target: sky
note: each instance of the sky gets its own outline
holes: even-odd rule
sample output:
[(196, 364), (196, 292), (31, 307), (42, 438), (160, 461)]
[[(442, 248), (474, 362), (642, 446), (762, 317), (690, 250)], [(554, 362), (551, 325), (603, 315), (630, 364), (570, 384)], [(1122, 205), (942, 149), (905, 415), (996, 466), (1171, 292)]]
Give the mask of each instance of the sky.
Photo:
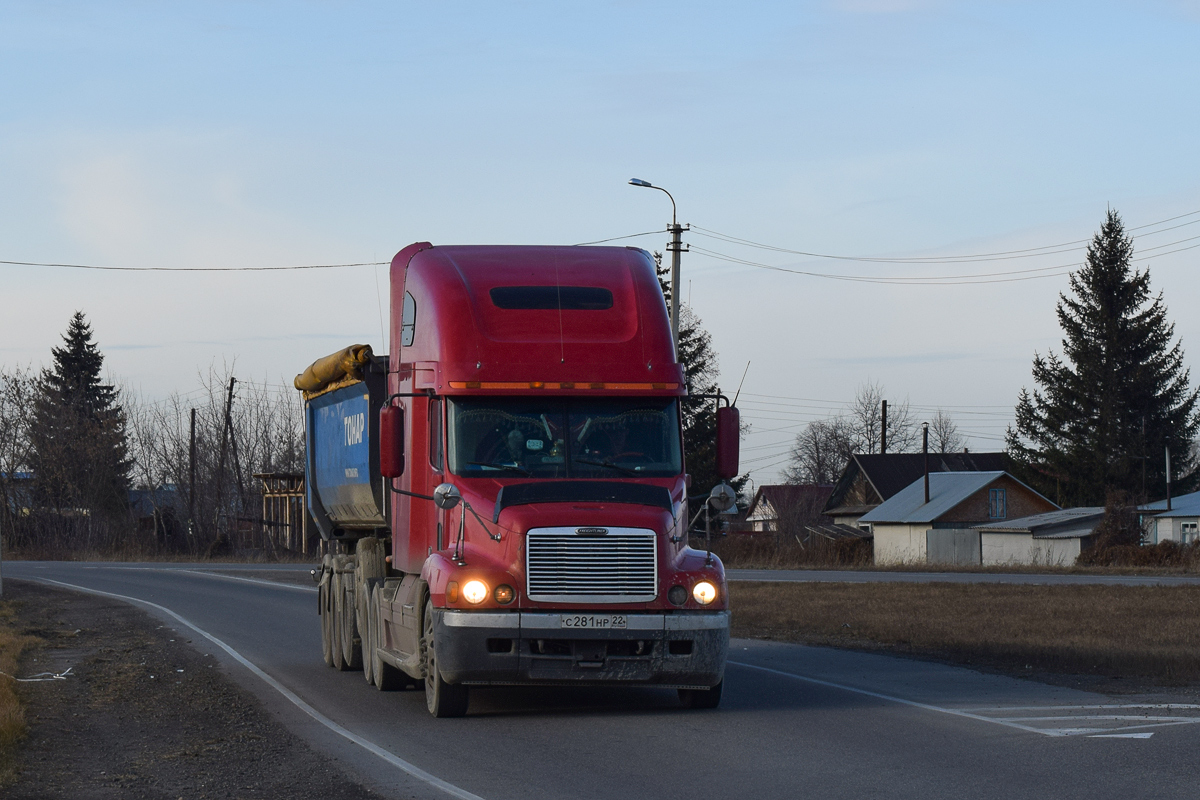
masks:
[[(756, 484), (776, 482), (795, 434), (809, 421), (843, 411), (865, 381), (880, 384), (892, 404), (908, 402), (917, 420), (946, 409), (975, 450), (998, 450), (1034, 355), (1061, 347), (1054, 304), (1110, 207), (1135, 234), (1135, 256), (1164, 298), (1191, 367), (1200, 353), (1200, 317), (1193, 314), (1200, 240), (1200, 112), (1200, 2), (954, 2), (891, 0), (759, 3), (651, 2), (64, 2), (0, 1), (0, 260), (133, 267), (248, 267), (385, 262), (409, 242), (571, 244), (655, 232), (614, 242), (662, 251), (672, 208), (665, 194), (627, 185), (634, 176), (670, 190), (687, 233), (681, 294), (711, 333), (727, 394), (742, 388), (738, 404), (749, 427), (741, 458)], [(45, 366), (75, 310), (89, 318), (111, 379), (150, 402), (194, 390), (213, 364), (286, 393), (292, 377), (318, 356), (361, 341), (384, 353), (385, 267), (255, 272), (100, 271), (0, 264), (0, 368)], [(856, 257), (949, 259), (917, 262), (832, 260), (801, 253)]]

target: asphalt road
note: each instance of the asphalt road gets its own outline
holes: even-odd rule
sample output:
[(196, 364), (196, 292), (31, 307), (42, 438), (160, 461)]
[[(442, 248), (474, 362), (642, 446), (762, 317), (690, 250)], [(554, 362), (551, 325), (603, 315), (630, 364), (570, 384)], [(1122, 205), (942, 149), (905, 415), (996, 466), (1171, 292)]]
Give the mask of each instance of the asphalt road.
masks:
[(1063, 798), (1194, 797), (1200, 744), (1200, 705), (1170, 696), (1114, 698), (925, 662), (803, 646), (734, 640), (723, 705), (716, 711), (683, 711), (672, 690), (474, 689), (469, 717), (437, 721), (427, 714), (421, 692), (378, 693), (356, 673), (338, 673), (323, 664), (313, 587), (262, 580), (249, 568), (143, 565), (5, 562), (5, 577), (47, 580), (157, 604), (147, 609), (221, 660), (232, 677), (255, 692), (288, 727), (340, 761), (356, 778), (389, 797), (447, 798), (727, 798)]
[(773, 570), (729, 569), (726, 573), (727, 579), (738, 581), (795, 582), (835, 582), (858, 583), (881, 582), (917, 583), (930, 582), (1026, 584), (1031, 585), (1067, 585), (1092, 584), (1137, 586), (1156, 585), (1200, 585), (1200, 575), (1126, 575), (1092, 574), (1026, 573), (891, 571), (857, 570)]

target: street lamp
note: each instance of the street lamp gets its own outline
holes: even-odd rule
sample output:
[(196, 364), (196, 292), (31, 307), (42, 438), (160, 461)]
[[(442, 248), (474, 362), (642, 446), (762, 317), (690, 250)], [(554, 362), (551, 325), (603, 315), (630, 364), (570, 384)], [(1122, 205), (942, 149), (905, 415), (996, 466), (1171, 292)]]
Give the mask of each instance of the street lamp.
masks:
[(631, 178), (627, 183), (637, 187), (650, 188), (665, 192), (672, 202), (672, 222), (668, 229), (671, 234), (671, 240), (666, 247), (672, 254), (671, 281), (671, 295), (670, 318), (673, 339), (677, 354), (679, 343), (679, 305), (680, 255), (682, 251), (681, 235), (684, 228), (677, 223), (677, 214), (676, 205), (672, 195), (665, 189), (638, 178)]

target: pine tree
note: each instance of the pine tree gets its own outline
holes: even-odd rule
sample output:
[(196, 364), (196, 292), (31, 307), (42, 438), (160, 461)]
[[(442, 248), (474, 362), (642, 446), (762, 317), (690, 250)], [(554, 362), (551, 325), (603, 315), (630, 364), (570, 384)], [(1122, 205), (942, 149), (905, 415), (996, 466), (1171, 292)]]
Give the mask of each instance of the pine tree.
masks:
[[(700, 395), (714, 395), (718, 392), (717, 378), (719, 371), (718, 358), (712, 346), (711, 336), (704, 328), (702, 322), (685, 303), (680, 305), (678, 357), (688, 381), (690, 395), (681, 401), (681, 411), (686, 467), (693, 480), (688, 494), (699, 499), (691, 504), (691, 514), (695, 513), (704, 501), (701, 495), (707, 495), (721, 480), (716, 471), (716, 423), (713, 400), (696, 397)], [(670, 303), (670, 286), (666, 280), (667, 269), (661, 266), (662, 254), (655, 252), (654, 257), (661, 289), (668, 307)], [(747, 481), (747, 475), (727, 481), (739, 495)]]
[(1139, 272), (1131, 266), (1133, 246), (1116, 211), (1109, 210), (1104, 224), (1088, 246), (1086, 264), (1070, 277), (1071, 297), (1061, 293), (1056, 311), (1063, 333), (1062, 354), (1034, 355), (1033, 378), (1039, 388), (1021, 391), (1015, 413), (1015, 426), (1006, 433), (1007, 448), (1022, 478), (1060, 504), (1103, 505), (1109, 495), (1119, 491), (1144, 499), (1163, 497), (1165, 489), (1164, 447), (1170, 447), (1176, 487), (1194, 482), (1196, 464), (1190, 448), (1200, 423), (1196, 405), (1199, 391), (1190, 389), (1190, 371), (1184, 367), (1182, 345), (1176, 340), (1161, 294), (1151, 299), (1149, 270)]
[(37, 383), (31, 432), (32, 462), (37, 497), (42, 504), (58, 509), (86, 509), (93, 512), (113, 512), (125, 504), (130, 464), (128, 460), (124, 411), (120, 405), (116, 388), (101, 381), (103, 356), (92, 339), (92, 331), (81, 312), (76, 312), (63, 337), (64, 347), (52, 349), (53, 366), (43, 370)]

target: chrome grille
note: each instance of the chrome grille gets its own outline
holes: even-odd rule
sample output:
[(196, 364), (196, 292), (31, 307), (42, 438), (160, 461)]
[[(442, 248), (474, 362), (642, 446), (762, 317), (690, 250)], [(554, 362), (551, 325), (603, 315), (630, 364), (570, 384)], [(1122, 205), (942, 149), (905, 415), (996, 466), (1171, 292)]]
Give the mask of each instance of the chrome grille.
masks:
[(531, 600), (546, 602), (639, 602), (653, 600), (656, 595), (656, 536), (652, 530), (633, 528), (608, 528), (605, 535), (579, 535), (576, 528), (536, 528), (528, 532), (526, 542), (527, 595)]

